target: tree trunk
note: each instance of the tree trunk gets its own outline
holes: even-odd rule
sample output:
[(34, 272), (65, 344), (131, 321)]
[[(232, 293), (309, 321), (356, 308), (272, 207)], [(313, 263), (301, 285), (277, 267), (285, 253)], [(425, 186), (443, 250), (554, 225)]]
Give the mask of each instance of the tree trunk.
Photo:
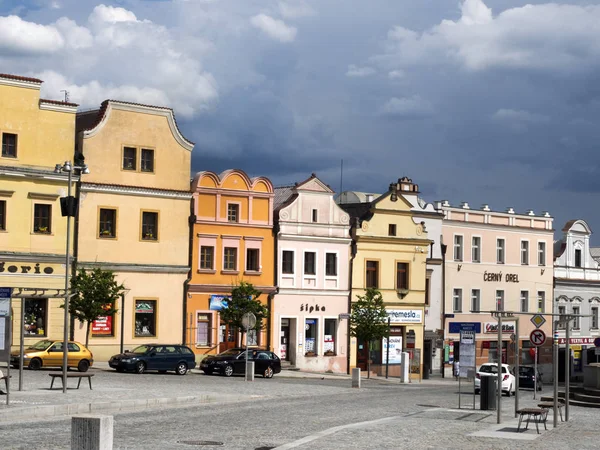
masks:
[(370, 379), (370, 362), (371, 364), (370, 355), (370, 341), (367, 340), (366, 342), (367, 352), (367, 378)]
[(86, 332), (85, 347), (88, 348), (89, 338), (91, 323), (92, 322), (88, 321), (86, 327)]

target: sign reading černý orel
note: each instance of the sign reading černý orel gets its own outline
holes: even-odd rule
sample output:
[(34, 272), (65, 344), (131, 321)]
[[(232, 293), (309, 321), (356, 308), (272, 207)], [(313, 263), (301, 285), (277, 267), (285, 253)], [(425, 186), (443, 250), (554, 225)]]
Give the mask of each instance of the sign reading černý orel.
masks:
[(512, 273), (504, 274), (501, 272), (496, 273), (492, 272), (487, 273), (489, 272), (485, 271), (483, 275), (483, 281), (488, 282), (502, 282), (503, 280), (508, 283), (519, 283), (518, 274), (510, 274)]

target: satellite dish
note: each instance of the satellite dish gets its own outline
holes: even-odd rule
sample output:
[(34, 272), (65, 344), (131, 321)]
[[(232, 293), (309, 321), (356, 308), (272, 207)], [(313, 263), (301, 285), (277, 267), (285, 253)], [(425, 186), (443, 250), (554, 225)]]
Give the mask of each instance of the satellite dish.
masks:
[(254, 328), (256, 324), (256, 317), (253, 313), (249, 312), (244, 314), (242, 319), (242, 323), (246, 331), (246, 332), (250, 329)]

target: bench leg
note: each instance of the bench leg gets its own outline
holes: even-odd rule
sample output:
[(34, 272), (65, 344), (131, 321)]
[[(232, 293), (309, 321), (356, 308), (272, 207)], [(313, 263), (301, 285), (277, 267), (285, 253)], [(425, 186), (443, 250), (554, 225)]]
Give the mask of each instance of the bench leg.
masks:
[(526, 424), (525, 430), (528, 430), (529, 422), (530, 424), (531, 414), (528, 414)]
[(52, 379), (50, 389), (54, 388), (53, 387), (54, 381), (55, 381), (55, 377), (52, 377)]
[(92, 390), (92, 386), (91, 377), (88, 377), (89, 384), (90, 390)]
[(80, 376), (79, 378), (77, 388), (78, 389), (79, 389), (81, 382), (82, 378)]
[(539, 416), (534, 416), (534, 420), (536, 427), (537, 434), (540, 434), (539, 427), (538, 423), (539, 425), (540, 416), (538, 415)]
[(561, 420), (561, 422), (563, 422), (562, 407), (559, 406), (558, 408)]
[(517, 429), (518, 433), (520, 431), (520, 427), (522, 423), (523, 417), (522, 413), (521, 415), (520, 413), (518, 425), (518, 431)]

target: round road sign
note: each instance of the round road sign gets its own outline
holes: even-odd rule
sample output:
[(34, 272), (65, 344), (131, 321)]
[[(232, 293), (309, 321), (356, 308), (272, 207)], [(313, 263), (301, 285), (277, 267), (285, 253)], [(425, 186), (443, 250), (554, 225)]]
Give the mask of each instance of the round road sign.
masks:
[(543, 345), (546, 339), (546, 336), (544, 332), (540, 329), (534, 329), (530, 334), (530, 340), (531, 344), (535, 346), (539, 346)]
[(596, 347), (600, 347), (600, 338), (595, 338), (594, 340), (594, 344)]

